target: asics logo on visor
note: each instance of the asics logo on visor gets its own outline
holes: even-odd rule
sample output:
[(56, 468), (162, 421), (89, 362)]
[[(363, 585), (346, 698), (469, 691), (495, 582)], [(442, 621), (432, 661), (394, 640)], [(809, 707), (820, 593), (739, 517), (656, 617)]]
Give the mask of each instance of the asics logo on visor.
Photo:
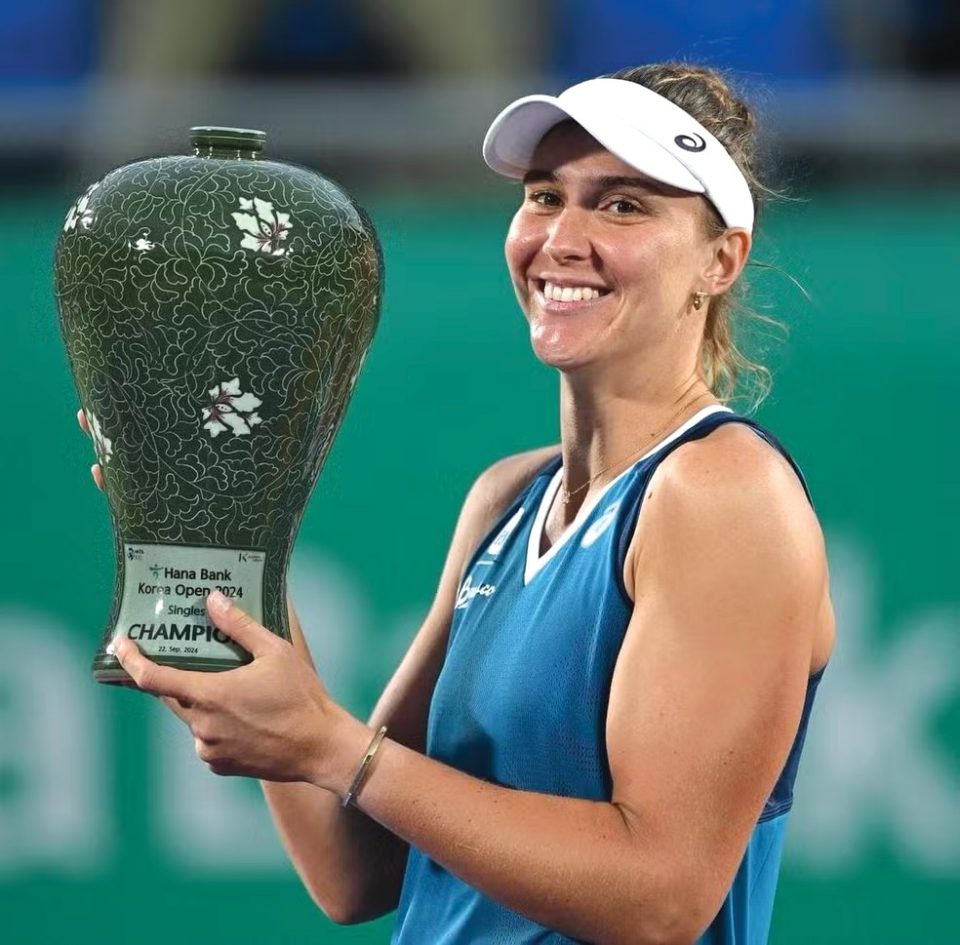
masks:
[(706, 146), (705, 140), (699, 135), (695, 134), (691, 135), (679, 135), (674, 138), (674, 143), (681, 148), (687, 151), (694, 152), (699, 152), (705, 150)]

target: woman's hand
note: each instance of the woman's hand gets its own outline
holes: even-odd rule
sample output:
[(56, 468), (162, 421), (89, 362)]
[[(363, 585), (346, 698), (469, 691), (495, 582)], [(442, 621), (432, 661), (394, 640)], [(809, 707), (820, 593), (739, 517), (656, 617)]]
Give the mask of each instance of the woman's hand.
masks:
[(111, 646), (121, 665), (141, 690), (155, 694), (189, 727), (194, 736), (196, 753), (216, 774), (255, 777), (272, 781), (308, 781), (338, 793), (344, 791), (369, 739), (370, 731), (331, 699), (322, 683), (290, 643), (274, 635), (228, 599), (215, 592), (206, 597), (207, 612), (219, 628), (253, 655), (253, 662), (229, 671), (208, 673), (187, 671), (159, 665), (143, 654), (132, 640), (117, 636)]
[[(91, 467), (90, 471), (96, 485), (102, 492), (104, 488), (104, 483), (102, 471), (99, 463), (94, 463)], [(77, 411), (77, 420), (82, 430), (90, 436), (89, 425), (85, 414), (82, 408)]]
[[(225, 607), (218, 608), (217, 594), (207, 598), (207, 610), (215, 624), (254, 656), (253, 662), (237, 669), (218, 673), (189, 672), (155, 664), (130, 639), (115, 638), (112, 651), (140, 689), (154, 694), (193, 731), (196, 753), (216, 774), (249, 776), (275, 781), (313, 781), (327, 770), (322, 763), (330, 752), (330, 735), (335, 723), (349, 721), (354, 728), (361, 724), (331, 700), (310, 661), (297, 653), (294, 647), (263, 627), (224, 597)], [(97, 488), (104, 491), (104, 480), (100, 465), (94, 462), (90, 471)], [(91, 434), (83, 408), (77, 411), (78, 424), (85, 433)], [(347, 763), (356, 766), (355, 757)]]

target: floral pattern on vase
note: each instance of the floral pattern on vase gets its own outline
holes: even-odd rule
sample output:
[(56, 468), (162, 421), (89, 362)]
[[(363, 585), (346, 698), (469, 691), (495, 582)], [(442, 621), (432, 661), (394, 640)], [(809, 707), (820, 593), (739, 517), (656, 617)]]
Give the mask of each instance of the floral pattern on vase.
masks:
[(229, 430), (238, 435), (249, 434), (253, 426), (263, 422), (255, 410), (263, 402), (252, 394), (240, 392), (239, 377), (231, 380), (222, 382), (210, 390), (211, 404), (202, 410), (203, 427), (215, 438), (219, 433)]
[(103, 433), (99, 420), (92, 411), (84, 410), (87, 419), (98, 461), (103, 465), (108, 464), (113, 454), (112, 445), (112, 440)]
[(93, 222), (93, 213), (89, 206), (89, 201), (94, 190), (98, 187), (100, 183), (94, 183), (87, 190), (71, 207), (64, 222), (63, 231), (68, 232), (78, 227), (85, 229), (89, 228)]
[(131, 248), (139, 252), (145, 252), (155, 249), (157, 244), (149, 239), (147, 231), (145, 231), (137, 239), (131, 242)]
[(239, 203), (241, 211), (255, 210), (255, 215), (248, 212), (233, 212), (232, 215), (239, 229), (244, 232), (240, 245), (245, 248), (265, 252), (277, 256), (285, 255), (288, 249), (279, 243), (286, 240), (292, 228), (289, 213), (275, 212), (272, 202), (256, 198), (240, 198)]

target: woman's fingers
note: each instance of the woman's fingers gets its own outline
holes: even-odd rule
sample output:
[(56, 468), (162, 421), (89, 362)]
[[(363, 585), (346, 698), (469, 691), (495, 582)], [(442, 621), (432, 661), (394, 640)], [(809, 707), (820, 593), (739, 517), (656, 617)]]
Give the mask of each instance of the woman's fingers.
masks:
[(187, 700), (178, 699), (171, 696), (162, 695), (157, 697), (183, 722), (189, 727), (190, 723), (189, 710), (193, 708), (193, 704)]
[[(104, 491), (104, 482), (102, 470), (99, 464), (95, 463), (90, 468), (91, 475), (97, 487), (101, 492)], [(81, 407), (77, 412), (77, 421), (84, 433), (90, 435), (89, 424), (84, 411)]]
[(208, 675), (200, 672), (184, 670), (156, 663), (140, 650), (136, 643), (119, 633), (111, 643), (112, 653), (139, 689), (160, 696), (169, 696), (186, 705), (194, 705), (198, 696), (213, 683)]

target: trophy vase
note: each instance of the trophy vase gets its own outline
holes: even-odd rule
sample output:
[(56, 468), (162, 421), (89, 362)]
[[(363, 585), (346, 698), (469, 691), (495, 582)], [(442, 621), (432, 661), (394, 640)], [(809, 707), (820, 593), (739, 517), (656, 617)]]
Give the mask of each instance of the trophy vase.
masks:
[(383, 265), (379, 243), (367, 216), (341, 188), (308, 168), (262, 159), (263, 132), (205, 126), (191, 130), (192, 154), (139, 161), (119, 168), (90, 187), (71, 207), (56, 245), (55, 284), (61, 333), (103, 474), (111, 518), (116, 566), (113, 600), (92, 671), (98, 682), (133, 684), (107, 646), (117, 632), (130, 637), (157, 663), (195, 670), (223, 671), (250, 661), (250, 655), (216, 628), (205, 611), (205, 595), (217, 588), (277, 635), (290, 640), (284, 588), (289, 557), (305, 507), (341, 422), (379, 319)]

